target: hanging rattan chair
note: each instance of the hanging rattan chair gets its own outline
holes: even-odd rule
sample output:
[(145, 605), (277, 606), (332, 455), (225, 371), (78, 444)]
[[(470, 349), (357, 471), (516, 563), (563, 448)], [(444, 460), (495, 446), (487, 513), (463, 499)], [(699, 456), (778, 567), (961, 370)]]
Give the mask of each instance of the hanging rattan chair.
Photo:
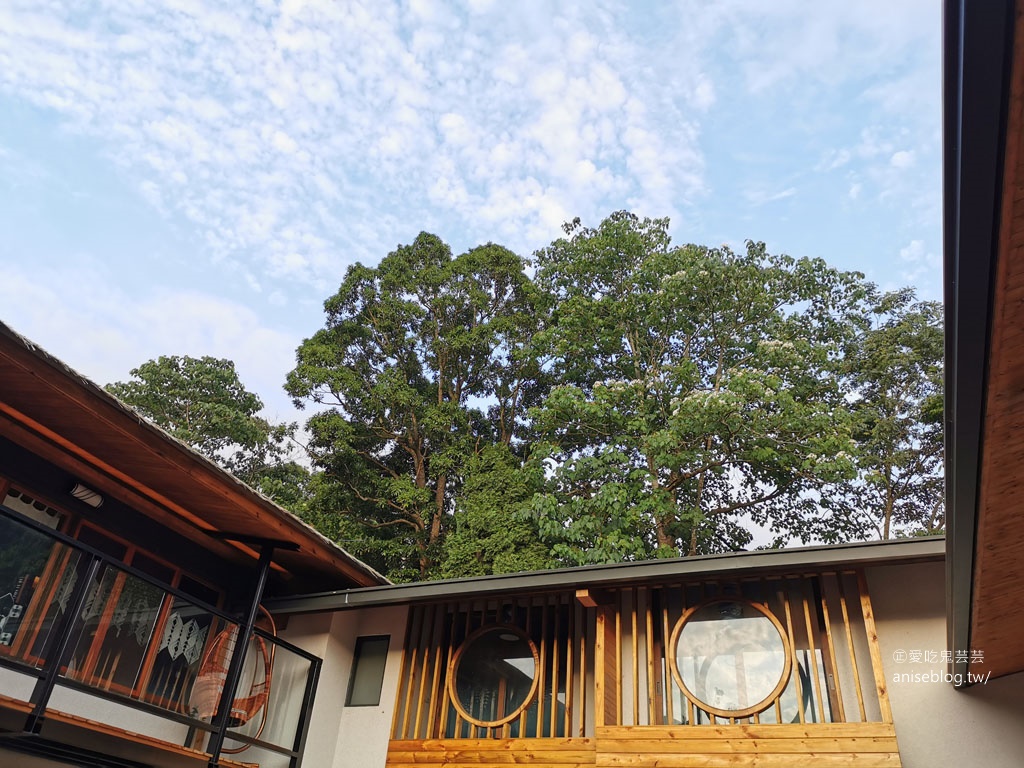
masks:
[[(232, 701), (227, 722), (230, 728), (241, 728), (259, 715), (261, 721), (253, 737), (259, 738), (267, 721), (269, 697), (271, 690), (275, 645), (266, 641), (262, 636), (253, 633), (246, 654), (246, 659), (252, 659), (250, 680), (248, 690), (239, 685), (237, 697)], [(191, 692), (190, 707), (193, 717), (208, 720), (215, 716), (237, 641), (239, 627), (235, 626), (217, 634), (204, 657)], [(260, 605), (260, 610), (268, 626), (268, 633), (276, 638), (276, 626), (269, 612)], [(222, 752), (233, 754), (247, 749), (250, 745), (244, 745), (237, 748), (223, 748)]]

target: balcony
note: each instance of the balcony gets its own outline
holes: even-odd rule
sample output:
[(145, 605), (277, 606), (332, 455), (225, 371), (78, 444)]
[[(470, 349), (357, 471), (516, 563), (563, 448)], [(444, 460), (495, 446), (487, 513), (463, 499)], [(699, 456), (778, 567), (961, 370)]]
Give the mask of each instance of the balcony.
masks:
[[(0, 748), (51, 757), (74, 756), (77, 764), (104, 766), (262, 766), (266, 768), (295, 768), (299, 764), (321, 660), (277, 637), (269, 613), (256, 622), (251, 635), (244, 631), (248, 620), (223, 610), (218, 590), (191, 579), (188, 574), (137, 551), (126, 565), (84, 534), (74, 539), (4, 508), (0, 520)], [(225, 683), (237, 679), (229, 695), (225, 695)]]

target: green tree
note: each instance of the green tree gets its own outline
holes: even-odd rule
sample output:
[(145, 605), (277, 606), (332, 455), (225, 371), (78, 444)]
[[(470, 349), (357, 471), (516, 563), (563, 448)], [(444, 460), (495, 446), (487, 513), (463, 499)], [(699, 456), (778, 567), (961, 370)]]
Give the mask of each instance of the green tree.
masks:
[(917, 301), (913, 289), (908, 288), (878, 296), (871, 309), (872, 325), (866, 329), (854, 353), (848, 359), (855, 399), (856, 434), (859, 444), (858, 474), (855, 481), (844, 486), (850, 514), (860, 516), (869, 529), (883, 540), (897, 535), (941, 533), (944, 529), (943, 458), (943, 312), (940, 302)]
[(373, 268), (358, 263), (349, 269), (337, 293), (325, 301), (326, 325), (297, 349), (297, 366), (288, 376), (286, 388), (298, 405), (326, 406), (308, 420), (314, 463), (325, 472), (318, 514), (348, 516), (344, 522), (322, 523), (348, 537), (345, 545), (396, 581), (436, 576), (444, 556), (444, 543), (458, 508), (457, 497), (466, 480), (471, 460), (491, 444), (515, 448), (526, 410), (539, 395), (539, 368), (527, 347), (536, 323), (532, 286), (520, 258), (500, 245), (486, 244), (453, 258), (449, 247), (433, 234), (421, 233), (411, 245), (400, 246)]
[(694, 246), (672, 247), (667, 222), (617, 212), (592, 230), (576, 221), (566, 226), (567, 236), (537, 254), (537, 282), (555, 305), (550, 326), (537, 341), (553, 359), (552, 374), (559, 383), (534, 414), (540, 440), (533, 456), (549, 473), (547, 490), (534, 496), (532, 507), (557, 558), (572, 564), (729, 550), (749, 544), (751, 523), (768, 528), (779, 543), (792, 537), (832, 541), (848, 535), (845, 518), (834, 515), (816, 489), (853, 474), (852, 420), (839, 383), (838, 364), (856, 337), (858, 312), (868, 289), (859, 275), (832, 270), (822, 261), (767, 254), (763, 243), (748, 242), (746, 253)]
[(490, 444), (469, 458), (465, 468), (465, 481), (458, 498), (450, 532), (445, 543), (440, 575), (449, 578), (539, 570), (555, 565), (549, 549), (540, 539), (535, 519), (519, 512), (540, 487), (543, 478), (535, 472), (524, 471), (522, 460), (505, 444)]
[(272, 424), (258, 414), (264, 406), (259, 397), (243, 386), (232, 361), (213, 357), (162, 356), (146, 362), (131, 371), (131, 380), (106, 385), (108, 391), (180, 440), (186, 443), (247, 483), (293, 511), (301, 512), (309, 499), (305, 489), (309, 472), (289, 457), (296, 424)]

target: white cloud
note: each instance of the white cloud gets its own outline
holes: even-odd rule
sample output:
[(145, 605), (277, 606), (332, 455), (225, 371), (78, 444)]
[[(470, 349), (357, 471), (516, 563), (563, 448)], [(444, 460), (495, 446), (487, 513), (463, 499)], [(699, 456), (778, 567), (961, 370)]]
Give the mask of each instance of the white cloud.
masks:
[(941, 274), (941, 259), (934, 253), (930, 252), (923, 240), (917, 239), (911, 241), (899, 250), (899, 258), (907, 267), (900, 272), (901, 278), (907, 283), (914, 285), (919, 283), (922, 277), (930, 275)]
[(890, 159), (890, 163), (894, 168), (901, 169), (906, 169), (910, 167), (914, 164), (914, 152), (910, 151), (902, 150), (894, 153)]
[[(857, 208), (906, 201), (908, 227), (937, 221), (939, 185), (932, 182), (939, 144), (937, 125), (938, 10), (933, 0), (809, 4), (795, 0), (724, 0), (713, 4), (683, 0), (638, 9), (626, 0), (598, 0), (576, 6), (545, 0), (509, 7), (489, 0), (462, 3), (437, 0), (289, 0), (248, 4), (96, 0), (85, 15), (61, 4), (13, 0), (0, 7), (0, 103), (28, 104), (103, 148), (132, 189), (165, 215), (187, 225), (222, 269), (275, 304), (296, 291), (335, 287), (344, 267), (357, 259), (371, 263), (422, 229), (436, 230), (459, 248), (494, 239), (526, 253), (558, 236), (561, 222), (578, 214), (589, 224), (618, 207), (673, 218), (676, 232), (700, 231), (698, 204), (721, 192), (725, 173), (737, 178), (728, 202), (759, 206), (808, 193), (823, 176), (834, 174), (832, 192), (840, 206), (857, 199)], [(786, 146), (771, 143), (748, 151), (769, 154), (771, 164), (739, 159), (747, 146), (722, 148), (725, 141), (773, 129), (745, 109), (759, 100), (779, 107), (799, 127)], [(802, 167), (782, 166), (796, 145), (811, 152)], [(715, 149), (736, 165), (709, 169)], [(722, 124), (723, 116), (748, 124), (742, 131)], [(746, 213), (730, 210), (718, 215), (741, 221)], [(841, 122), (842, 136), (821, 136)], [(919, 237), (909, 230), (898, 241)]]
[[(654, 215), (677, 213), (705, 189), (697, 115), (715, 104), (715, 83), (698, 67), (699, 49), (686, 45), (669, 60), (653, 59), (644, 41), (626, 36), (622, 22), (636, 12), (626, 2), (602, 0), (578, 9), (547, 2), (499, 16), (493, 3), (475, 1), (468, 13), (455, 2), (286, 2), (280, 6), (98, 1), (86, 17), (58, 4), (40, 9), (26, 0), (0, 9), (0, 93), (54, 111), (71, 129), (97, 138), (157, 208), (188, 219), (216, 257), (297, 282), (332, 281), (351, 260), (380, 258), (397, 235), (367, 221), (425, 222), (443, 220), (469, 240), (504, 238), (519, 250), (531, 250), (557, 234), (556, 215), (596, 217), (628, 202)], [(531, 179), (542, 179), (543, 199), (505, 193)], [(313, 233), (317, 237), (297, 251), (288, 229)], [(333, 200), (328, 217), (316, 205), (326, 196)]]
[(924, 243), (920, 240), (913, 240), (906, 246), (901, 249), (899, 254), (901, 259), (908, 262), (919, 262), (925, 256)]
[(749, 185), (744, 191), (744, 195), (751, 204), (755, 206), (759, 206), (793, 197), (799, 192), (796, 187), (791, 186), (780, 189), (770, 187), (762, 185)]
[(159, 355), (215, 356), (233, 360), (244, 385), (263, 399), (268, 414), (279, 420), (295, 420), (294, 410), (281, 388), (301, 338), (265, 325), (249, 307), (199, 291), (171, 291), (155, 288), (146, 294), (129, 293), (115, 286), (110, 273), (99, 263), (85, 258), (79, 267), (56, 269), (33, 266), (31, 272), (9, 268), (0, 284), (0, 301), (7, 324), (100, 385), (127, 378), (131, 369)]
[(736, 56), (744, 62), (748, 86), (755, 91), (806, 84), (809, 80), (833, 85), (849, 77), (850, 72), (871, 73), (881, 66), (892, 67), (895, 63), (922, 56), (938, 58), (938, 49), (929, 51), (920, 44), (936, 40), (941, 17), (940, 9), (934, 0), (865, 0), (855, 3), (817, 3), (811, 11), (803, 0), (775, 0), (768, 4), (753, 0), (727, 0), (719, 4), (720, 24), (729, 29)]

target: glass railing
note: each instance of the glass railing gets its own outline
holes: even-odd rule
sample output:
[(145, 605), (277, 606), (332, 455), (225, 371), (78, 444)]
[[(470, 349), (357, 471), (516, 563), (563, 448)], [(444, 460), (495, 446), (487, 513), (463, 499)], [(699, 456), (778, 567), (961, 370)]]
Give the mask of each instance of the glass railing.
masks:
[[(239, 724), (229, 730), (224, 752), (230, 754), (244, 751), (244, 761), (258, 762), (262, 768), (289, 765), (281, 761), (286, 751), (299, 750), (302, 735), (299, 727), (309, 709), (319, 669), (316, 660), (292, 646), (258, 631), (256, 641), (249, 644), (243, 669), (241, 690), (236, 698), (237, 710), (247, 709), (251, 714), (244, 724)], [(268, 686), (262, 686), (264, 665), (269, 662), (272, 666), (272, 674), (267, 678)]]
[[(240, 623), (221, 610), (69, 538), (0, 510), (0, 664), (11, 667), (57, 685), (86, 691), (175, 721), (189, 728), (188, 747), (208, 744), (219, 724), (215, 718), (237, 644)], [(254, 750), (274, 755), (260, 764), (289, 766), (298, 754), (321, 660), (275, 637), (269, 625), (260, 624), (245, 645), (240, 681), (230, 702), (225, 753)], [(111, 724), (131, 731), (131, 720)], [(47, 702), (32, 701), (37, 708), (45, 709)]]

